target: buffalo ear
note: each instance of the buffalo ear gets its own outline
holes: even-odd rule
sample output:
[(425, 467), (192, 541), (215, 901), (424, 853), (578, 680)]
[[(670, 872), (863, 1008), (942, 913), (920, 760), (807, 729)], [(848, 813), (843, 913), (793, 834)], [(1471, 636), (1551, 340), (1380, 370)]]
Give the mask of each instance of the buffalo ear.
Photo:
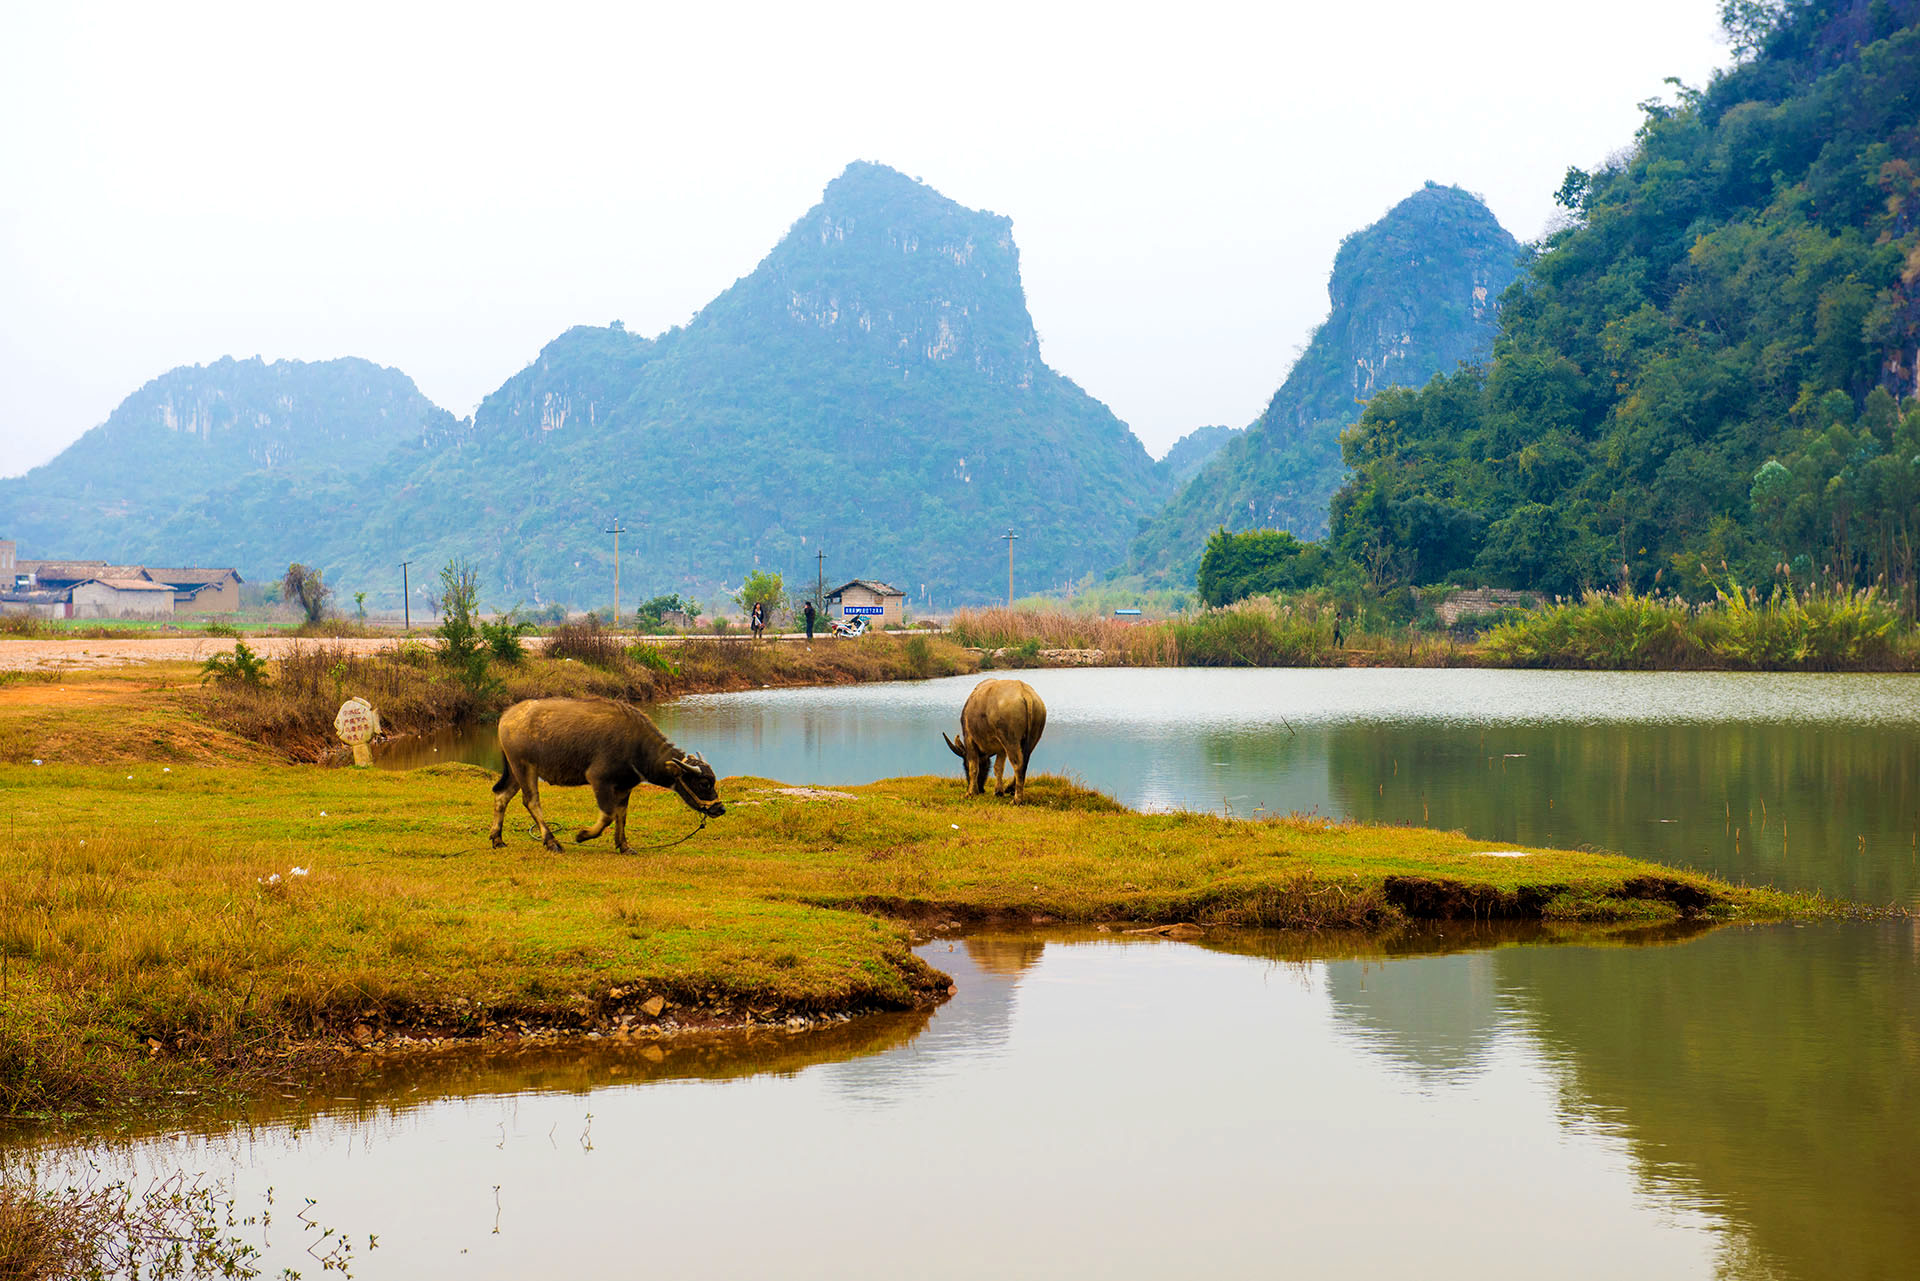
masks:
[(956, 743), (954, 739), (943, 733), (943, 737), (952, 752), (964, 760), (967, 755), (964, 745), (964, 733), (961, 743)]

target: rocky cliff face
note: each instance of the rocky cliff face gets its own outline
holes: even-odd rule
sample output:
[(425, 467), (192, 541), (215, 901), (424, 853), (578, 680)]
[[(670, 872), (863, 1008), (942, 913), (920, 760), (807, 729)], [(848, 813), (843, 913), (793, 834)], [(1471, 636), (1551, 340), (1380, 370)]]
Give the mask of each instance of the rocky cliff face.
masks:
[(757, 270), (707, 307), (691, 328), (695, 337), (707, 333), (733, 340), (774, 337), (782, 325), (813, 331), (835, 343), (860, 349), (908, 377), (917, 368), (939, 366), (969, 369), (995, 383), (1026, 389), (1040, 366), (1037, 337), (1024, 298), (1010, 219), (971, 210), (884, 166), (857, 162), (827, 186), (820, 203), (803, 216)]
[(1213, 529), (1279, 528), (1310, 540), (1326, 536), (1329, 501), (1345, 475), (1339, 447), (1339, 433), (1357, 419), (1365, 401), (1385, 387), (1420, 384), (1462, 362), (1484, 359), (1491, 347), (1498, 299), (1519, 271), (1520, 247), (1479, 200), (1461, 189), (1428, 184), (1371, 226), (1348, 237), (1336, 256), (1329, 283), (1331, 311), (1262, 415), (1244, 435), (1227, 443), (1132, 543), (1126, 568), (1156, 583), (1190, 584), (1205, 540)]

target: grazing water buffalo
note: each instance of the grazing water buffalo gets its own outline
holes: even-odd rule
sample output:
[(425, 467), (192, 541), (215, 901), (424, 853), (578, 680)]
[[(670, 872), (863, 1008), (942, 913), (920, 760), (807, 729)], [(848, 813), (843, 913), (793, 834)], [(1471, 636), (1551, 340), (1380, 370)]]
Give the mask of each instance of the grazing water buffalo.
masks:
[[(959, 741), (942, 734), (951, 750), (965, 762), (969, 794), (983, 794), (991, 760), (997, 797), (1012, 793), (1016, 802), (1024, 800), (1024, 781), (1031, 754), (1044, 729), (1047, 714), (1043, 701), (1027, 682), (1011, 679), (989, 679), (975, 686), (962, 709)], [(1011, 764), (1014, 774), (1012, 785), (1004, 784), (1004, 771)]]
[(706, 816), (720, 816), (725, 810), (717, 795), (715, 771), (699, 756), (684, 753), (667, 740), (645, 714), (633, 707), (609, 700), (552, 698), (522, 701), (509, 708), (501, 717), (497, 731), (503, 758), (502, 776), (492, 787), (495, 799), (491, 841), (495, 848), (504, 846), (502, 831), (506, 807), (517, 791), (538, 826), (545, 847), (556, 852), (563, 849), (539, 809), (538, 787), (541, 780), (560, 786), (591, 785), (601, 813), (598, 825), (575, 833), (577, 843), (594, 839), (613, 823), (617, 851), (631, 853), (624, 834), (630, 793), (642, 780), (674, 791), (688, 807)]

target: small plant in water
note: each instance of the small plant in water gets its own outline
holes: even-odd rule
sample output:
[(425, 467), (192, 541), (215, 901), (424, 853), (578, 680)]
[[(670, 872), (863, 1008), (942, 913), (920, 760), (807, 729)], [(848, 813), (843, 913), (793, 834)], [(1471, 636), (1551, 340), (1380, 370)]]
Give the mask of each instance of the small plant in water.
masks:
[[(260, 1251), (230, 1230), (241, 1226), (265, 1225), (266, 1214), (239, 1218), (234, 1199), (183, 1173), (156, 1180), (142, 1190), (125, 1181), (74, 1184), (61, 1188), (39, 1186), (28, 1173), (0, 1170), (0, 1275), (10, 1279), (135, 1277), (157, 1281), (205, 1277), (255, 1278)], [(347, 1272), (352, 1252), (336, 1249), (315, 1253), (324, 1270)]]

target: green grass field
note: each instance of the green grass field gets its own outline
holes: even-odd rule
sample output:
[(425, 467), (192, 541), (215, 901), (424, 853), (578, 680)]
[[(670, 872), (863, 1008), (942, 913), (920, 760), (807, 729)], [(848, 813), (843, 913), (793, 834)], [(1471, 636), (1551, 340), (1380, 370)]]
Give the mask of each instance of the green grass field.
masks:
[[(926, 1005), (944, 995), (946, 981), (909, 952), (914, 929), (950, 923), (1127, 922), (1391, 930), (1420, 915), (1650, 923), (1685, 916), (1748, 918), (1835, 910), (1813, 899), (1737, 887), (1606, 854), (1540, 850), (1503, 858), (1462, 835), (1294, 818), (1252, 822), (1198, 814), (1140, 815), (1058, 778), (1030, 779), (1029, 804), (965, 795), (959, 777), (897, 779), (829, 795), (748, 778), (722, 782), (729, 812), (683, 843), (620, 857), (606, 839), (551, 855), (536, 842), (516, 801), (505, 850), (490, 849), (491, 776), (460, 764), (401, 773), (264, 764), (200, 766), (148, 764), (0, 766), (9, 838), (0, 850), (0, 1115), (45, 1117), (151, 1104), (171, 1091), (246, 1087), (325, 1047), (404, 1034), (467, 1035), (508, 1027), (690, 1026)], [(648, 788), (634, 794), (629, 837), (637, 847), (676, 841), (699, 821), (668, 793)], [(595, 816), (586, 789), (545, 789), (545, 810), (563, 837)]]

